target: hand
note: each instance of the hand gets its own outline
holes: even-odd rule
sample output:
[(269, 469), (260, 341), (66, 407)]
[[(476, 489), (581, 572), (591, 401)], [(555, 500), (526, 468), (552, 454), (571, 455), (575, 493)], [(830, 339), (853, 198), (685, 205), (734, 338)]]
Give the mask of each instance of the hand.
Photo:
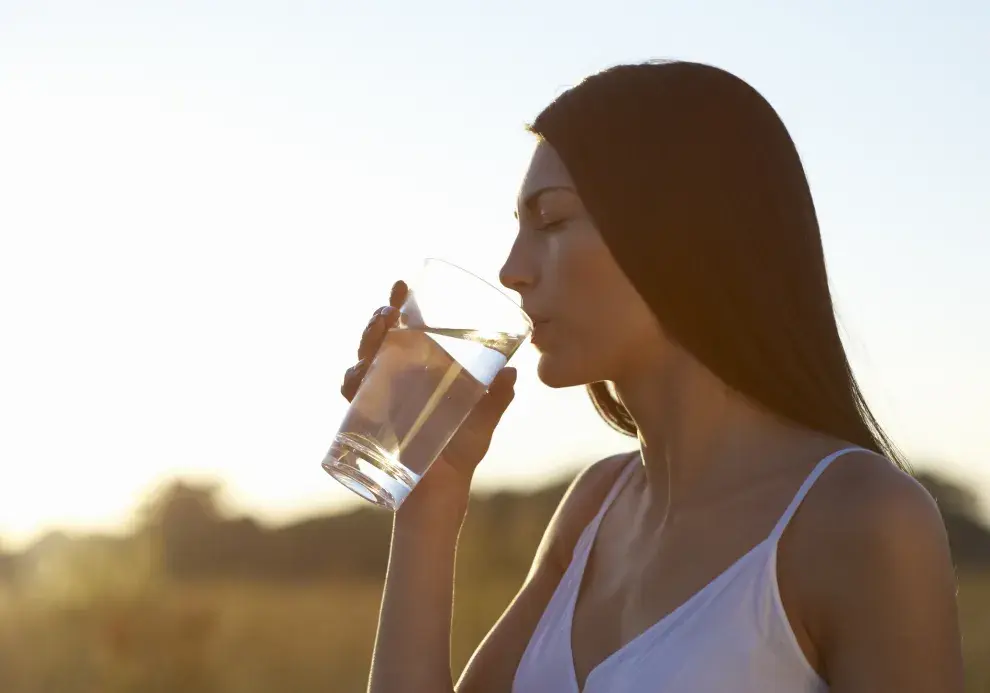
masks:
[[(408, 498), (400, 508), (400, 513), (409, 506), (448, 504), (440, 499), (466, 504), (471, 481), (475, 469), (488, 450), (494, 430), (514, 396), (515, 369), (507, 366), (498, 373), (487, 392), (475, 406), (467, 418)], [(407, 299), (408, 287), (400, 280), (393, 285), (388, 305), (375, 311), (361, 338), (358, 350), (358, 362), (345, 372), (341, 392), (348, 401), (353, 400), (389, 329), (397, 323), (400, 314), (399, 309)]]

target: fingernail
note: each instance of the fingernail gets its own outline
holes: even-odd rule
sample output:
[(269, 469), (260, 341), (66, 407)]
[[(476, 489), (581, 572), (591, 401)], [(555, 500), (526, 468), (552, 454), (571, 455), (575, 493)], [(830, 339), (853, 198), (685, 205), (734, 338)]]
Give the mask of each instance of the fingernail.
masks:
[(350, 367), (349, 371), (355, 374), (360, 372), (366, 368), (368, 364), (369, 360), (366, 356), (365, 358), (360, 359), (353, 365)]

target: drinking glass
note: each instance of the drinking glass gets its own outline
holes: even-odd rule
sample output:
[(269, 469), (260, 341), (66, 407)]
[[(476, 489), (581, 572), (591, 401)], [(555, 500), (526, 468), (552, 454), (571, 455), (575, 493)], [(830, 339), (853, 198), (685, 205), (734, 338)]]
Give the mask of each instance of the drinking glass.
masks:
[(340, 483), (367, 500), (392, 511), (398, 508), (442, 451), (500, 371), (533, 330), (529, 318), (507, 294), (465, 270), (441, 259), (427, 258), (417, 276), (407, 284), (409, 290), (397, 323), (386, 335), (342, 421), (321, 466)]

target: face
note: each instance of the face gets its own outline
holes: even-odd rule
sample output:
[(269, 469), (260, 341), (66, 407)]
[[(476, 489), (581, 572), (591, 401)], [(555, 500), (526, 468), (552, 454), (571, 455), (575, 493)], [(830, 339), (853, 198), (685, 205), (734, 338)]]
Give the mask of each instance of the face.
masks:
[(501, 283), (521, 295), (523, 307), (535, 324), (532, 342), (540, 353), (538, 372), (542, 381), (552, 387), (566, 387), (600, 381), (618, 381), (642, 360), (655, 358), (665, 342), (652, 312), (616, 263), (582, 203), (562, 160), (551, 146), (542, 140), (536, 148), (521, 188), (517, 205), (519, 228), (512, 250), (500, 273)]

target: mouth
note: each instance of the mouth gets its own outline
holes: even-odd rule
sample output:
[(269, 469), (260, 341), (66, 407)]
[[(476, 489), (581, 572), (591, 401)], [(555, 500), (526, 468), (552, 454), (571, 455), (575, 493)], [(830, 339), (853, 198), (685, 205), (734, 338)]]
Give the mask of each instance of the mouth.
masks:
[(535, 317), (531, 317), (533, 325), (531, 340), (534, 346), (540, 346), (545, 337), (550, 320)]

